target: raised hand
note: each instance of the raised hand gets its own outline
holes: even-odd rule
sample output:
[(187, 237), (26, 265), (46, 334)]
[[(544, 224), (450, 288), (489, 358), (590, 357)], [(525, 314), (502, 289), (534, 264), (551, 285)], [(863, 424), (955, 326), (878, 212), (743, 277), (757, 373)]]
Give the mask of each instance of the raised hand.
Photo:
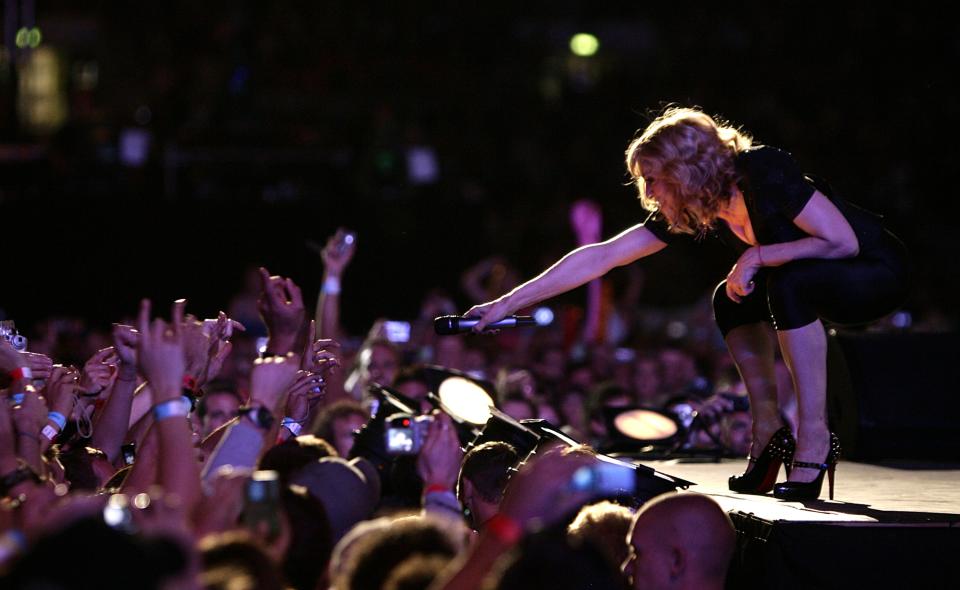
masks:
[(17, 468), (16, 451), (16, 431), (11, 417), (12, 409), (6, 399), (0, 398), (0, 468), (4, 474), (8, 473)]
[(58, 412), (67, 417), (71, 415), (79, 387), (78, 381), (79, 373), (75, 368), (56, 365), (44, 387), (45, 394), (51, 410)]
[(21, 404), (13, 408), (12, 417), (13, 422), (18, 433), (25, 433), (34, 439), (38, 439), (39, 434), (44, 425), (47, 421), (48, 411), (46, 403), (46, 399), (31, 387), (27, 392)]
[(150, 322), (151, 304), (149, 300), (144, 299), (141, 303), (137, 326), (140, 334), (137, 353), (139, 365), (142, 373), (149, 382), (154, 404), (180, 397), (186, 363), (181, 328), (184, 322), (183, 312), (185, 303), (183, 299), (173, 303), (172, 320), (169, 324), (158, 317)]
[(112, 383), (117, 374), (116, 369), (119, 358), (113, 347), (107, 347), (94, 354), (85, 364), (79, 379), (79, 389), (85, 395), (97, 395)]
[(334, 235), (329, 238), (325, 246), (321, 252), (321, 255), (327, 275), (330, 276), (340, 277), (345, 269), (351, 261), (356, 249), (356, 242), (355, 235), (342, 228), (338, 228)]
[(323, 386), (322, 379), (308, 371), (301, 370), (296, 373), (294, 381), (290, 385), (286, 394), (286, 407), (284, 415), (302, 424), (308, 419), (311, 403), (323, 397)]
[(242, 324), (229, 318), (222, 310), (216, 319), (207, 319), (203, 320), (204, 329), (209, 335), (208, 361), (202, 379), (202, 383), (208, 382), (216, 377), (219, 373), (232, 348), (231, 338), (234, 330), (246, 331)]
[(20, 354), (26, 362), (26, 365), (31, 369), (34, 380), (45, 380), (49, 377), (53, 367), (53, 362), (51, 358), (44, 354), (29, 352), (21, 352)]
[(221, 468), (214, 474), (208, 483), (210, 492), (202, 499), (198, 509), (195, 513), (196, 517), (195, 527), (198, 534), (206, 534), (227, 531), (237, 527), (244, 506), (245, 496), (245, 486), (252, 473), (251, 469), (227, 465)]
[(301, 369), (316, 373), (325, 378), (331, 372), (341, 366), (340, 354), (340, 344), (333, 339), (315, 339), (316, 325), (315, 321), (311, 320), (309, 325), (307, 343), (301, 359)]
[(463, 456), (459, 441), (451, 419), (447, 414), (440, 412), (435, 412), (433, 422), (429, 425), (428, 433), (417, 459), (417, 471), (425, 485), (440, 485), (449, 490), (453, 490), (456, 484)]
[(204, 379), (209, 361), (209, 353), (211, 346), (211, 338), (204, 329), (204, 324), (192, 315), (187, 314), (179, 329), (183, 344), (185, 363), (185, 371), (188, 376), (196, 380), (198, 387)]
[(294, 350), (298, 338), (304, 325), (305, 310), (300, 289), (291, 279), (278, 276), (271, 276), (266, 268), (260, 267), (262, 293), (257, 305), (268, 329), (270, 341), (270, 352), (277, 354), (285, 354)]
[(573, 203), (570, 210), (570, 221), (579, 245), (589, 244), (599, 241), (601, 236), (602, 214), (599, 206), (595, 202), (586, 199), (582, 199)]
[(0, 338), (0, 370), (5, 374), (27, 365), (22, 355), (4, 338)]
[(228, 317), (225, 312), (220, 311), (217, 318), (203, 319), (204, 332), (213, 339), (224, 341), (229, 341), (235, 330), (245, 331), (243, 324)]
[(255, 360), (250, 374), (250, 390), (252, 399), (274, 412), (279, 410), (286, 394), (297, 376), (298, 366), (296, 359), (291, 353), (284, 357), (273, 356)]
[(119, 360), (118, 371), (125, 379), (132, 380), (136, 378), (137, 355), (136, 354), (138, 344), (139, 334), (132, 326), (118, 324), (114, 324), (112, 333), (113, 341), (113, 348)]

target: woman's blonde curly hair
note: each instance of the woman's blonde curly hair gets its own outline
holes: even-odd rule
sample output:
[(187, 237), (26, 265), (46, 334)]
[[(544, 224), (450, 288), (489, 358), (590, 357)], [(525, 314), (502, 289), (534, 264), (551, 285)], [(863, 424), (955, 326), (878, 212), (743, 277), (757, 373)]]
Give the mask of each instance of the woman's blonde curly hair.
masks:
[[(670, 107), (658, 117), (637, 137), (630, 143), (626, 152), (626, 166), (638, 188), (640, 201), (645, 209), (660, 212), (670, 225), (670, 230), (679, 233), (697, 233), (714, 223), (721, 206), (729, 201), (737, 176), (734, 160), (737, 153), (750, 147), (753, 139), (744, 132), (714, 118), (695, 108)], [(664, 185), (673, 198), (670, 203), (660, 203), (648, 192), (646, 184), (648, 178), (653, 178)]]

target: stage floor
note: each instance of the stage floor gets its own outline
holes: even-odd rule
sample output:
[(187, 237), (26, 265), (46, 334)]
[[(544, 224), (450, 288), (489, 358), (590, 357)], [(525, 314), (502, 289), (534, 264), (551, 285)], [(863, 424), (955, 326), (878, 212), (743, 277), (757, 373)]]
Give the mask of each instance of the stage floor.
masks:
[(821, 500), (809, 502), (787, 502), (776, 499), (771, 494), (760, 496), (733, 493), (726, 488), (729, 475), (741, 473), (746, 465), (746, 460), (724, 460), (720, 462), (691, 462), (687, 460), (643, 461), (645, 465), (664, 473), (697, 483), (689, 490), (711, 495), (725, 510), (751, 514), (768, 521), (817, 522), (863, 526), (917, 526), (960, 527), (960, 464), (927, 464), (909, 463), (881, 465), (841, 461), (837, 466), (834, 501), (827, 500), (827, 484), (825, 480)]

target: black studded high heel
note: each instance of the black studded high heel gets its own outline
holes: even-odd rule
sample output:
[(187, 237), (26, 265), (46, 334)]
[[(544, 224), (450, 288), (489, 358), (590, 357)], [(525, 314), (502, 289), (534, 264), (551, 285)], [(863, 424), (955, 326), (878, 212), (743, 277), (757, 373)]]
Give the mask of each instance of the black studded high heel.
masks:
[(755, 462), (753, 469), (743, 475), (730, 477), (728, 485), (730, 490), (740, 493), (757, 494), (765, 494), (773, 488), (777, 478), (781, 464), (787, 465), (788, 476), (795, 447), (795, 440), (788, 426), (784, 426), (777, 430), (763, 449), (759, 457), (750, 456), (750, 460)]
[(815, 463), (796, 461), (792, 462), (792, 468), (804, 468), (817, 469), (821, 472), (812, 482), (798, 482), (788, 481), (776, 484), (774, 488), (774, 496), (781, 499), (794, 501), (811, 500), (816, 500), (820, 494), (825, 473), (827, 474), (829, 485), (829, 497), (832, 501), (834, 497), (834, 483), (835, 469), (841, 450), (838, 436), (830, 431), (830, 448), (826, 458), (823, 463)]

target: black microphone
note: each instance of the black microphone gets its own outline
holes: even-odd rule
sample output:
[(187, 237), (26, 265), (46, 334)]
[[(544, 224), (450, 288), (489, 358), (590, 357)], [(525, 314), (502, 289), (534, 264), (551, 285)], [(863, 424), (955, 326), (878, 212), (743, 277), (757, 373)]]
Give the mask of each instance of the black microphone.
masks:
[[(480, 321), (480, 318), (467, 318), (455, 315), (448, 315), (435, 318), (434, 323), (435, 332), (439, 335), (451, 335), (468, 332)], [(487, 329), (509, 328), (511, 327), (534, 326), (538, 324), (533, 317), (512, 315), (491, 323), (486, 326)]]

